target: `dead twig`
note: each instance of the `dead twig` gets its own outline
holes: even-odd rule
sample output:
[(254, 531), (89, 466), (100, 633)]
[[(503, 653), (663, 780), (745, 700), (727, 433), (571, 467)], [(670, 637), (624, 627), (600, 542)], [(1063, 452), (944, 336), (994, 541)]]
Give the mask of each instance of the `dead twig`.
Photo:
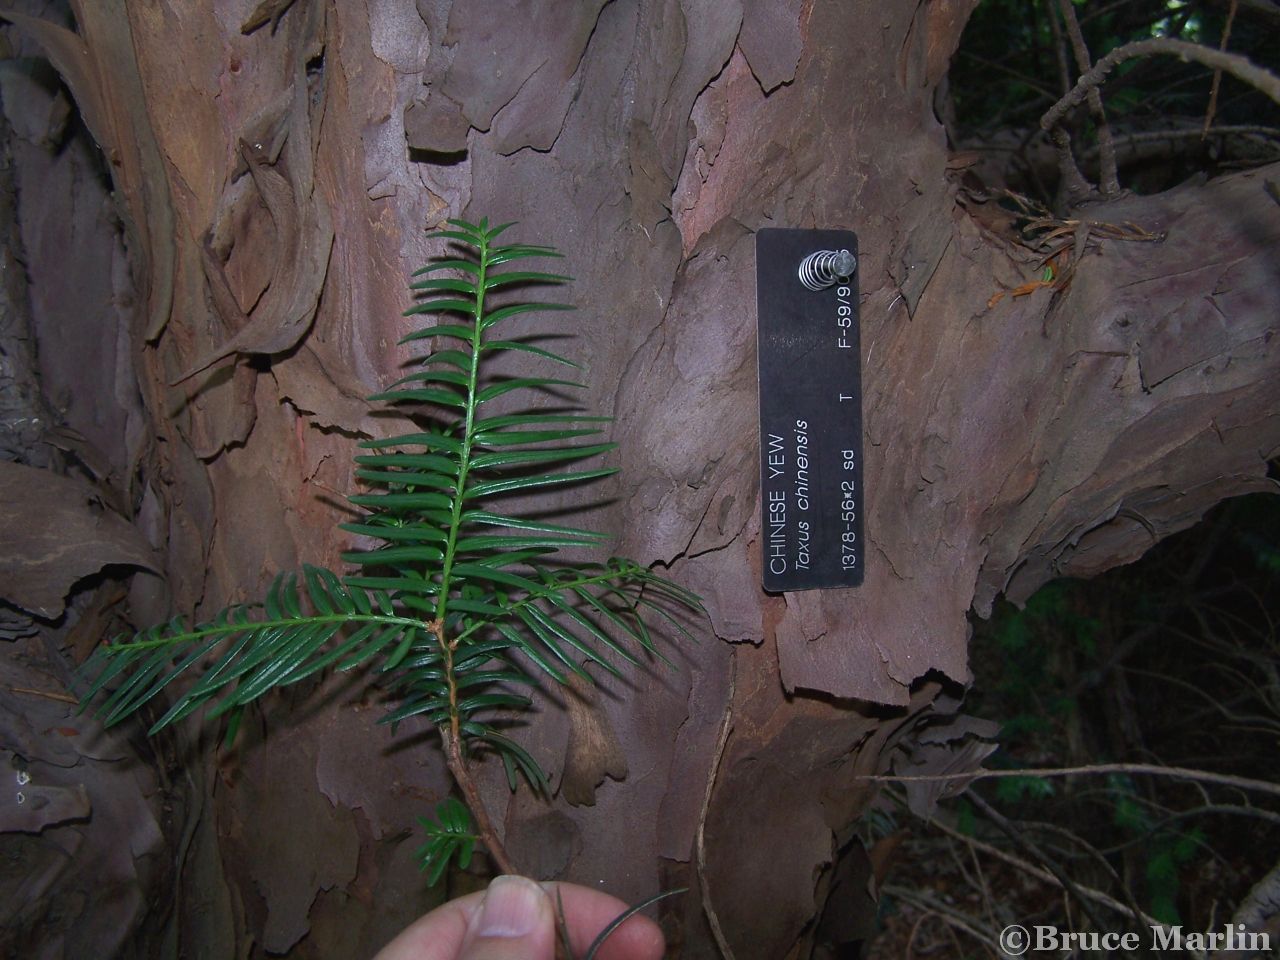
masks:
[(80, 701), (75, 697), (64, 693), (47, 691), (32, 688), (13, 686), (7, 687), (11, 693), (21, 694), (38, 697), (49, 700), (77, 705)]
[[(979, 928), (974, 918), (939, 900), (917, 891), (894, 885), (890, 885), (883, 888), (881, 892), (911, 905), (922, 911), (924, 915), (913, 929), (911, 939), (908, 944), (908, 954), (913, 950), (915, 936), (921, 923), (929, 916), (933, 916), (942, 921), (947, 928), (965, 932), (978, 941), (995, 956), (1000, 956), (992, 950), (992, 944), (997, 943), (997, 933)], [(964, 951), (957, 949), (957, 956), (962, 956)]]
[[(1215, 117), (1222, 75), (1222, 70), (1219, 68), (1214, 71), (1211, 87), (1210, 97), (1202, 130), (1201, 139), (1206, 139)], [(1234, 20), (1238, 7), (1238, 0), (1231, 0), (1219, 45), (1219, 51), (1225, 51), (1228, 44)]]
[(1019, 847), (1045, 867), (1058, 881), (1062, 889), (1074, 897), (1095, 929), (1105, 929), (1102, 919), (1093, 912), (1093, 903), (1085, 897), (1077, 884), (1027, 837), (1013, 826), (1007, 818), (988, 804), (974, 791), (970, 790), (967, 794), (970, 803), (1001, 831), (1005, 834), (1014, 845)]
[[(1097, 126), (1097, 135), (1100, 160), (1100, 190), (1105, 197), (1115, 196), (1120, 192), (1115, 151), (1111, 130), (1106, 118), (1100, 92), (1095, 86), (1088, 91), (1088, 104)], [(1064, 21), (1077, 66), (1081, 74), (1087, 73), (1093, 64), (1071, 0), (1058, 0), (1058, 6)]]
[[(1217, 125), (1206, 129), (1188, 127), (1184, 129), (1175, 128), (1129, 133), (1115, 138), (1115, 144), (1125, 146), (1198, 138), (1235, 136), (1251, 138), (1257, 141), (1280, 140), (1280, 128), (1260, 125), (1238, 124)], [(1087, 159), (1092, 158), (1096, 151), (1096, 147), (1083, 155)]]
[(1053, 13), (1052, 0), (1045, 0), (1045, 10), (1052, 37), (1052, 46), (1058, 70), (1058, 75), (1062, 96), (1071, 90), (1072, 83), (1064, 49), (1066, 45), (1062, 32), (1062, 27), (1058, 19)]
[(1126, 44), (1110, 52), (1079, 78), (1074, 87), (1041, 117), (1040, 124), (1057, 149), (1062, 187), (1066, 199), (1073, 204), (1088, 196), (1091, 188), (1076, 164), (1069, 135), (1061, 123), (1069, 111), (1092, 95), (1116, 66), (1130, 59), (1154, 55), (1169, 55), (1196, 62), (1231, 75), (1257, 89), (1280, 104), (1280, 77), (1252, 63), (1246, 57), (1171, 38), (1156, 38)]
[(1280, 784), (1243, 777), (1202, 770), (1135, 763), (1109, 763), (1063, 768), (1032, 768), (1013, 770), (978, 770), (967, 772), (927, 775), (855, 775), (855, 778), (876, 782), (950, 781), (955, 780), (975, 781), (982, 779), (1017, 777), (1051, 777), (1121, 773), (1156, 775), (1238, 788), (1242, 790), (1258, 792), (1280, 797)]
[(1056, 128), (1068, 111), (1085, 100), (1089, 90), (1098, 87), (1115, 67), (1128, 60), (1151, 55), (1169, 55), (1196, 62), (1211, 68), (1220, 69), (1258, 90), (1280, 104), (1280, 77), (1253, 63), (1246, 57), (1171, 38), (1156, 38), (1126, 44), (1112, 51), (1096, 63), (1088, 72), (1081, 76), (1071, 91), (1062, 98), (1042, 116), (1039, 126), (1048, 133)]
[(733, 718), (732, 709), (736, 685), (736, 660), (731, 660), (728, 690), (725, 709), (707, 777), (702, 808), (699, 816), (696, 834), (696, 868), (701, 889), (703, 909), (719, 949), (724, 960), (734, 960), (735, 956), (727, 941), (717, 915), (712, 905), (706, 873), (705, 825), (719, 769), (727, 743), (733, 728)]
[(1057, 151), (1061, 188), (1070, 206), (1089, 196), (1093, 188), (1083, 175), (1075, 161), (1070, 136), (1061, 125), (1056, 124), (1046, 129)]
[[(1057, 877), (1047, 870), (991, 844), (961, 833), (934, 819), (930, 824), (948, 836), (965, 843), (972, 849), (985, 854), (1003, 862), (1058, 889), (1065, 889)], [(1147, 925), (1160, 925), (1158, 921), (1146, 914), (1128, 906), (1099, 890), (1077, 884), (1075, 892), (1110, 910)]]

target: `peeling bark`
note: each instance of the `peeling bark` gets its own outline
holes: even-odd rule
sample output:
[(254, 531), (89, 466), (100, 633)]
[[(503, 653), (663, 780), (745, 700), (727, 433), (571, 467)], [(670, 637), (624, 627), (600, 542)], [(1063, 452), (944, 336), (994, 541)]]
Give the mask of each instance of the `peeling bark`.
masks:
[[(736, 956), (784, 957), (825, 904), (835, 852), (873, 791), (859, 776), (910, 763), (979, 763), (954, 699), (967, 680), (967, 615), (1065, 574), (1090, 575), (1133, 558), (1228, 495), (1271, 486), (1264, 469), (1280, 447), (1277, 267), (1280, 210), (1263, 189), (1276, 167), (1090, 208), (1088, 217), (1168, 233), (1162, 245), (1109, 241), (1078, 263), (1070, 288), (987, 302), (1025, 279), (1030, 255), (958, 206), (932, 99), (975, 0), (900, 4), (697, 2), (466, 5), (427, 1), (154, 4), (78, 4), (76, 33), (14, 19), (47, 47), (109, 163), (125, 233), (136, 308), (106, 318), (127, 348), (109, 378), (94, 382), (94, 402), (115, 408), (131, 393), (127, 425), (102, 433), (139, 525), (166, 554), (174, 607), (187, 612), (256, 597), (278, 569), (336, 559), (352, 439), (382, 431), (360, 398), (395, 377), (407, 274), (434, 253), (422, 232), (454, 214), (520, 221), (520, 236), (559, 245), (576, 274), (573, 355), (588, 366), (592, 406), (615, 412), (620, 478), (559, 500), (619, 534), (618, 551), (658, 565), (707, 598), (711, 618), (701, 645), (669, 651), (679, 669), (654, 666), (602, 684), (588, 723), (549, 699), (524, 742), (556, 776), (586, 727), (614, 733), (623, 753), (576, 779), (605, 779), (588, 807), (511, 795), (492, 763), (479, 776), (514, 857), (549, 876), (599, 884), (634, 900), (691, 874)], [(417, 730), (390, 739), (344, 678), (321, 691), (292, 691), (251, 714), (248, 745), (217, 760), (216, 785), (181, 888), (227, 879), (208, 930), (300, 958), (366, 953), (427, 906), (413, 880), (411, 825), (449, 789), (441, 755)], [(868, 570), (860, 589), (767, 596), (759, 590), (752, 234), (762, 226), (851, 227), (860, 234)], [(714, 934), (697, 905), (670, 908), (671, 933), (689, 956), (711, 955)], [(173, 387), (172, 383), (234, 351), (241, 359)]]

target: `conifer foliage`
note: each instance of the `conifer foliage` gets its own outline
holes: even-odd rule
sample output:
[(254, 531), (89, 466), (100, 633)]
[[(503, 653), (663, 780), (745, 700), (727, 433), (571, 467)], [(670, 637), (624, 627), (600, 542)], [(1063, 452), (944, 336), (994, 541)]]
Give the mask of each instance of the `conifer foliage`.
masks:
[[(392, 700), (385, 723), (425, 716), (440, 732), (448, 765), (479, 826), (473, 827), (456, 800), (442, 804), (423, 851), (423, 867), (436, 879), (452, 856), (468, 861), (476, 839), (486, 842), (503, 870), (512, 869), (497, 844), (469, 770), (470, 758), (483, 749), (500, 756), (513, 790), (520, 775), (541, 791), (547, 778), (533, 757), (505, 732), (531, 703), (521, 690), (548, 678), (563, 683), (571, 672), (588, 680), (587, 662), (617, 674), (619, 661), (660, 658), (653, 630), (691, 637), (682, 621), (703, 609), (699, 597), (629, 559), (576, 564), (559, 558), (565, 548), (599, 548), (607, 536), (508, 508), (512, 500), (560, 486), (597, 480), (616, 470), (585, 464), (615, 447), (599, 438), (607, 417), (586, 416), (556, 400), (585, 385), (574, 380), (540, 375), (490, 374), (491, 359), (513, 353), (537, 368), (578, 369), (574, 362), (523, 337), (504, 338), (504, 322), (524, 313), (571, 309), (563, 304), (515, 299), (516, 289), (564, 283), (569, 277), (522, 268), (529, 259), (559, 257), (552, 247), (496, 241), (509, 226), (453, 220), (433, 237), (446, 241), (451, 253), (415, 273), (419, 301), (405, 316), (435, 316), (436, 322), (408, 332), (401, 343), (431, 342), (436, 348), (375, 400), (398, 406), (418, 428), (407, 434), (362, 441), (355, 472), (368, 489), (349, 499), (363, 514), (341, 528), (360, 537), (361, 546), (342, 555), (354, 570), (346, 576), (312, 566), (276, 578), (261, 604), (229, 606), (209, 621), (192, 623), (181, 617), (100, 649), (85, 666), (87, 703), (107, 693), (97, 710), (108, 725), (118, 723), (145, 707), (173, 685), (168, 706), (150, 727), (153, 733), (208, 704), (208, 717), (227, 715), (229, 738), (245, 706), (268, 692), (329, 669), (346, 670), (371, 663)], [(553, 399), (537, 408), (523, 402), (539, 394)]]

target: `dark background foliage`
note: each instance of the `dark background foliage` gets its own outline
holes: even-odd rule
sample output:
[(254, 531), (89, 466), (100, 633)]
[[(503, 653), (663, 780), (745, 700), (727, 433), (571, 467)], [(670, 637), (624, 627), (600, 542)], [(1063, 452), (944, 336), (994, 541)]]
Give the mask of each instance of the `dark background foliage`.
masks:
[[(998, 603), (990, 620), (977, 620), (970, 650), (975, 682), (965, 701), (970, 711), (1001, 723), (1000, 748), (986, 764), (999, 769), (1082, 767), (1103, 763), (1159, 764), (1274, 780), (1280, 739), (1280, 503), (1265, 493), (1227, 501), (1192, 529), (1158, 544), (1139, 560), (1090, 580), (1066, 579), (1050, 582), (1021, 605)], [(1001, 923), (1047, 923), (1066, 930), (1095, 919), (1069, 915), (1060, 886), (966, 851), (963, 836), (995, 845), (1025, 861), (1054, 864), (1061, 875), (1161, 922), (1197, 930), (1218, 929), (1276, 863), (1280, 822), (1267, 798), (1187, 781), (1122, 773), (1061, 778), (1015, 777), (982, 782), (937, 812), (944, 831), (902, 824), (903, 809), (887, 804), (863, 823), (873, 846), (893, 851), (872, 956), (901, 956), (916, 952), (979, 956)], [(981, 154), (980, 174), (1049, 208), (1058, 202), (1057, 168), (1037, 123), (1075, 77), (1056, 4), (986, 1), (969, 20), (940, 109), (958, 146)], [(1227, 75), (1211, 108), (1212, 72), (1174, 57), (1151, 57), (1122, 64), (1102, 89), (1125, 188), (1148, 194), (1280, 157), (1280, 105)], [(1232, 16), (1228, 48), (1274, 70), (1280, 63), (1280, 6), (1218, 2), (1076, 2), (1073, 6), (1094, 60), (1127, 42), (1169, 36), (1217, 47)], [(1068, 122), (1086, 175), (1098, 179), (1097, 128), (1082, 106)], [(1003, 817), (1036, 846), (1032, 854), (996, 823)], [(1148, 929), (1131, 917), (1103, 912), (1115, 929)]]
[[(1122, 186), (1145, 193), (1156, 193), (1194, 176), (1213, 175), (1275, 159), (1280, 153), (1280, 107), (1263, 93), (1229, 75), (1222, 76), (1208, 134), (1203, 136), (1213, 82), (1212, 71), (1169, 55), (1130, 60), (1116, 68), (1103, 87), (1107, 118), (1113, 129)], [(1056, 1), (985, 0), (974, 10), (948, 77), (953, 136), (963, 147), (999, 153), (998, 165), (1010, 186), (1052, 206), (1058, 176), (1038, 126), (1039, 117), (1068, 90), (1078, 74), (1064, 38)], [(1127, 42), (1167, 36), (1218, 48), (1233, 4), (1225, 0), (1133, 0), (1129, 2), (1078, 2), (1074, 4), (1082, 34), (1094, 61)], [(1228, 49), (1264, 66), (1280, 63), (1280, 8), (1247, 2), (1238, 5), (1228, 37)], [(1098, 177), (1096, 130), (1087, 109), (1077, 109), (1069, 125), (1075, 142), (1082, 145), (1085, 172)]]
[[(1071, 778), (1017, 777), (981, 782), (970, 788), (1077, 883), (1106, 893), (1159, 921), (1197, 930), (1217, 929), (1274, 863), (1270, 853), (1280, 848), (1280, 818), (1266, 797), (1174, 779), (1124, 773), (1088, 774), (1091, 764), (1127, 763), (1189, 768), (1274, 781), (1280, 724), (1280, 504), (1274, 496), (1256, 495), (1225, 502), (1194, 528), (1157, 545), (1139, 561), (1088, 581), (1061, 579), (1041, 589), (1021, 609), (1002, 603), (989, 621), (976, 623), (972, 652), (976, 680), (966, 703), (974, 713), (1001, 722), (1000, 748), (986, 763), (995, 769), (1080, 767), (1084, 772)], [(1004, 864), (955, 857), (957, 840), (920, 824), (896, 854), (881, 915), (883, 930), (872, 955), (901, 956), (912, 936), (919, 951), (934, 943), (949, 955), (954, 947), (942, 921), (915, 926), (940, 900), (972, 913), (980, 929), (994, 902), (1005, 921), (1073, 926), (1059, 889), (1031, 882)], [(944, 805), (937, 820), (962, 835), (997, 844), (1022, 858), (1027, 857), (967, 795)], [(1148, 930), (1131, 919), (1107, 914), (1114, 929)], [(877, 822), (874, 813), (867, 825), (883, 838), (901, 821)]]
[[(103, 636), (261, 596), (277, 571), (339, 562), (352, 442), (384, 432), (362, 399), (401, 375), (405, 277), (434, 253), (423, 232), (450, 217), (494, 217), (562, 247), (573, 267), (573, 354), (590, 368), (590, 407), (614, 412), (619, 476), (606, 491), (567, 491), (559, 509), (619, 534), (618, 549), (707, 597), (709, 634), (670, 671), (608, 678), (588, 711), (547, 703), (521, 742), (553, 771), (617, 745), (629, 773), (547, 803), (507, 790), (499, 765), (485, 765), (481, 784), (516, 859), (535, 874), (603, 885), (626, 899), (686, 884), (696, 892), (660, 906), (674, 955), (766, 958), (916, 952), (989, 956), (999, 923), (1065, 916), (1060, 889), (1016, 864), (1051, 862), (1133, 910), (1221, 920), (1277, 859), (1262, 799), (1137, 776), (998, 780), (941, 802), (927, 830), (865, 775), (896, 769), (970, 771), (986, 760), (995, 723), (1007, 723), (1007, 750), (988, 761), (1013, 767), (1120, 758), (1266, 773), (1265, 734), (1239, 730), (1218, 708), (1257, 710), (1269, 681), (1236, 606), (1219, 566), (1246, 580), (1240, 537), (1268, 537), (1262, 518), (1223, 534), (1200, 573), (1174, 543), (1163, 565), (1193, 586), (1168, 601), (1146, 573), (1110, 601), (1082, 582), (1137, 558), (1229, 496), (1276, 489), (1267, 464), (1280, 450), (1275, 107), (1225, 78), (1205, 141), (1213, 71), (1164, 57), (1127, 64), (1103, 88), (1128, 195), (1069, 210), (1038, 118), (1077, 72), (1052, 41), (1055, 2), (702, 0), (270, 1), (14, 0), (34, 21), (2, 27), (4, 130), (0, 414), (5, 537), (47, 532), (4, 554), (0, 704), (7, 763), (43, 803), (6, 806), (3, 953), (337, 959), (366, 954), (433, 902), (417, 868), (414, 823), (450, 790), (439, 752), (412, 729), (389, 741), (379, 700), (354, 684), (292, 690), (248, 710), (239, 748), (220, 751), (193, 723), (151, 740), (133, 726), (110, 738), (75, 713), (69, 675)], [(859, 234), (869, 568), (863, 588), (772, 596), (760, 591), (753, 232), (765, 226), (852, 226)], [(1168, 33), (1215, 47), (1233, 3), (1075, 3), (1093, 58), (1129, 39)], [(1276, 70), (1276, 3), (1239, 0), (1229, 46)], [(1085, 172), (1097, 179), (1095, 123), (1083, 107), (1066, 120)], [(1056, 232), (1073, 257), (1047, 280), (1043, 236)], [(1072, 900), (1071, 922), (1103, 930), (1113, 915)], [(179, 379), (235, 337), (247, 354)], [(482, 883), (481, 874), (455, 873), (449, 893)], [(1180, 635), (1208, 610), (1213, 633)], [(1252, 812), (1190, 812), (1251, 802)]]

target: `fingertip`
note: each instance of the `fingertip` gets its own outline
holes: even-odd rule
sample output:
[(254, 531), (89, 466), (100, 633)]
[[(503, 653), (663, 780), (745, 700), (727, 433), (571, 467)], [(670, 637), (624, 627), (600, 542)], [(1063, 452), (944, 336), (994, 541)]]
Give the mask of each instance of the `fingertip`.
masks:
[(665, 938), (659, 925), (650, 918), (638, 914), (632, 916), (610, 935), (601, 947), (596, 960), (662, 960), (665, 953)]
[(547, 895), (537, 884), (525, 878), (516, 876), (499, 876), (492, 881), (484, 898), (476, 923), (476, 933), (480, 936), (513, 938), (527, 936), (552, 919)]
[[(628, 904), (606, 893), (574, 884), (550, 882), (543, 885), (558, 913), (561, 903), (572, 935), (574, 952), (582, 956), (602, 931), (630, 908)], [(596, 955), (596, 960), (661, 960), (665, 953), (665, 938), (659, 925), (647, 916), (636, 913), (622, 923), (605, 939)]]
[(373, 960), (454, 960), (472, 924), (473, 918), (479, 907), (484, 892), (478, 892), (442, 905), (419, 918), (379, 951)]
[(547, 893), (537, 884), (527, 878), (516, 876), (499, 876), (491, 882), (473, 919), (471, 929), (458, 956), (460, 960), (552, 960), (555, 940), (553, 908)]

